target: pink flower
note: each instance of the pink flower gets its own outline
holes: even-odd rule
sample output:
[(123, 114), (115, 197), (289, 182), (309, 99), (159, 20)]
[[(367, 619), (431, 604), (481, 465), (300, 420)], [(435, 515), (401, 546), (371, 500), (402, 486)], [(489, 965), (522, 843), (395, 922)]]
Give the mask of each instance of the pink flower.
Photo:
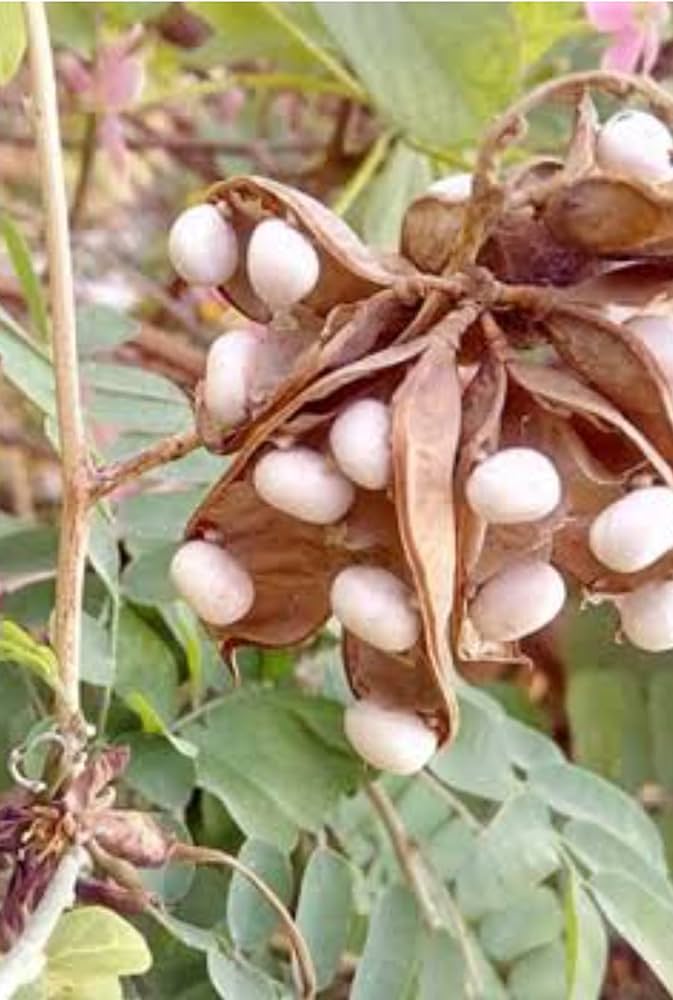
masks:
[(647, 0), (639, 2), (602, 2), (598, 0), (589, 0), (584, 4), (588, 19), (597, 30), (610, 36), (610, 43), (604, 52), (601, 65), (605, 69), (632, 73), (638, 69), (644, 73), (650, 72), (656, 61), (660, 48), (662, 31), (669, 18), (668, 3), (663, 0)]

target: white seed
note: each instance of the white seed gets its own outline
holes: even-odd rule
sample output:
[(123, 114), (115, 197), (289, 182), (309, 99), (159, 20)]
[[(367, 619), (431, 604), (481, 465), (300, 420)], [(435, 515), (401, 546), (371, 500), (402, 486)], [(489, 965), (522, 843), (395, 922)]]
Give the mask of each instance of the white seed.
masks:
[(514, 641), (536, 632), (554, 619), (564, 604), (566, 593), (564, 580), (555, 568), (547, 562), (535, 559), (525, 559), (511, 565), (487, 580), (469, 607), (469, 615), (477, 631), (484, 639), (492, 641)]
[(644, 182), (659, 183), (673, 180), (673, 137), (666, 126), (655, 116), (642, 111), (629, 110), (616, 113), (600, 129), (597, 142), (597, 160), (600, 167), (605, 171), (640, 180)]
[(561, 481), (554, 465), (543, 453), (527, 447), (510, 447), (497, 452), (479, 464), (471, 473), (466, 484), (466, 498), (471, 508), (488, 522), (498, 524), (512, 524), (538, 520), (550, 513), (559, 503), (561, 496)]
[(341, 571), (335, 578), (331, 588), (330, 599), (333, 615), (352, 633), (375, 648), (388, 652), (404, 652), (414, 645), (420, 634), (420, 616), (411, 604), (412, 592), (402, 580), (383, 568), (372, 566), (351, 566)]
[(245, 420), (249, 412), (251, 382), (261, 346), (261, 338), (250, 330), (233, 330), (217, 338), (209, 350), (206, 365), (204, 392), (204, 402), (209, 414), (224, 426), (234, 426)]
[(467, 200), (471, 197), (472, 191), (472, 173), (456, 173), (448, 175), (433, 182), (427, 189), (427, 193), (432, 194), (439, 194), (445, 199), (454, 202), (458, 204)]
[(386, 708), (370, 700), (361, 700), (346, 709), (344, 717), (344, 727), (346, 735), (356, 752), (368, 763), (375, 768), (401, 775), (408, 775), (420, 771), (429, 761), (437, 751), (437, 738), (434, 732), (415, 714), (397, 709)]
[(300, 520), (315, 524), (331, 524), (341, 519), (354, 502), (354, 487), (324, 455), (307, 447), (298, 446), (268, 452), (258, 461), (253, 474), (254, 486), (260, 497), (268, 504)]
[(222, 216), (215, 206), (210, 204), (200, 204), (187, 209), (178, 216), (171, 227), (168, 243), (169, 257), (177, 273), (187, 282), (194, 285), (216, 286), (228, 281), (236, 269), (238, 261), (238, 248), (236, 235), (232, 227)]
[(626, 325), (638, 338), (657, 360), (667, 378), (673, 382), (673, 317), (664, 315), (649, 315), (643, 314), (630, 318)]
[(382, 490), (388, 485), (391, 473), (391, 418), (389, 406), (376, 399), (363, 399), (353, 403), (343, 410), (333, 423), (330, 434), (330, 446), (337, 463), (346, 476), (363, 488), (373, 490)]
[(247, 269), (250, 282), (257, 295), (273, 310), (290, 308), (310, 294), (317, 284), (320, 273), (320, 262), (316, 251), (310, 241), (296, 229), (279, 219), (267, 219), (257, 225), (250, 240), (247, 253)]
[(593, 521), (589, 534), (589, 545), (595, 557), (608, 568), (619, 573), (630, 573), (639, 571), (651, 565), (673, 547), (673, 490), (663, 486), (654, 486), (635, 490), (609, 505)]
[(653, 652), (659, 652), (673, 648), (673, 581), (669, 580), (644, 584), (619, 600), (622, 630), (632, 644), (639, 648)]
[(170, 569), (171, 580), (180, 594), (199, 616), (212, 625), (227, 626), (243, 618), (252, 607), (254, 599), (254, 585), (248, 573), (232, 555), (219, 545), (201, 540), (194, 540), (182, 545), (173, 558)]

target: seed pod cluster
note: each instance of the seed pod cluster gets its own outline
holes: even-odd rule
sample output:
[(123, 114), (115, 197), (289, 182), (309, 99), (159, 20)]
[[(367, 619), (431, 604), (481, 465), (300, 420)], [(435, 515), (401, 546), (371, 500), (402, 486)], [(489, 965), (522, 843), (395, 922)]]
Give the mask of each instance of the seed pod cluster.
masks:
[[(670, 140), (673, 100), (634, 77), (632, 91), (654, 101), (655, 117), (630, 111), (602, 123), (576, 78), (545, 85), (491, 128), (477, 157), (475, 175), (444, 179), (411, 204), (404, 219), (399, 255), (382, 261), (322, 205), (280, 183), (259, 178), (232, 178), (210, 191), (207, 204), (235, 235), (234, 270), (217, 284), (247, 320), (266, 326), (228, 334), (213, 346), (197, 401), (199, 428), (209, 449), (236, 457), (194, 515), (172, 570), (177, 587), (207, 623), (230, 658), (239, 644), (293, 645), (313, 637), (331, 615), (341, 622), (346, 673), (356, 701), (346, 712), (344, 729), (355, 749), (372, 766), (406, 774), (419, 769), (455, 734), (458, 720), (453, 671), (484, 659), (515, 660), (532, 653), (528, 638), (557, 618), (571, 587), (617, 601), (626, 638), (646, 650), (673, 646), (673, 368), (668, 330), (673, 330), (673, 197), (668, 193)], [(533, 159), (495, 181), (494, 158), (521, 133), (520, 120), (544, 98), (560, 94), (577, 105), (567, 147), (558, 159)], [(604, 75), (587, 78), (587, 85), (612, 86)]]

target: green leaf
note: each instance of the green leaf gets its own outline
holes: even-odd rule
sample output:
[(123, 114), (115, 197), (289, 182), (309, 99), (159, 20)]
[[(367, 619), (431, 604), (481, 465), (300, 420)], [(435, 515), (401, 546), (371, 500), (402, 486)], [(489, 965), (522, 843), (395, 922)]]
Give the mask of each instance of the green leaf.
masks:
[[(56, 411), (53, 369), (49, 357), (25, 332), (4, 308), (0, 308), (0, 362), (2, 374), (31, 402), (47, 416), (55, 419)], [(19, 10), (18, 4), (15, 9)]]
[(78, 307), (77, 314), (78, 348), (79, 356), (85, 358), (103, 351), (110, 351), (138, 335), (140, 325), (137, 320), (107, 306), (99, 304), (90, 304)]
[(241, 956), (226, 954), (215, 945), (207, 952), (207, 963), (210, 980), (218, 995), (226, 1000), (273, 1000), (277, 995), (272, 982), (262, 971), (249, 963)]
[(0, 85), (6, 84), (14, 75), (22, 60), (26, 45), (26, 41), (22, 7), (18, 4), (4, 2), (0, 4)]
[(562, 912), (556, 894), (546, 886), (538, 886), (518, 897), (504, 909), (487, 914), (480, 924), (479, 938), (486, 954), (497, 962), (510, 962), (526, 952), (550, 943), (560, 936), (563, 924)]
[(671, 994), (673, 992), (673, 952), (670, 945), (673, 935), (673, 908), (645, 889), (631, 877), (614, 872), (599, 872), (588, 881), (588, 889), (611, 924), (645, 961)]
[(81, 678), (88, 683), (103, 687), (111, 686), (114, 681), (115, 666), (109, 633), (96, 619), (83, 612), (81, 636), (82, 643), (81, 664)]
[(408, 206), (415, 197), (426, 190), (432, 181), (433, 175), (430, 160), (424, 154), (418, 153), (401, 141), (396, 143), (383, 169), (367, 193), (362, 225), (362, 234), (366, 244), (388, 251), (398, 251), (403, 216)]
[(566, 1000), (599, 1000), (608, 958), (608, 939), (603, 922), (590, 897), (581, 886), (574, 868), (570, 868), (566, 888), (565, 911), (567, 967), (566, 969), (568, 988)]
[(0, 623), (0, 661), (13, 663), (29, 670), (55, 690), (59, 685), (59, 673), (57, 659), (51, 648), (34, 640), (31, 635), (14, 622), (4, 618)]
[(337, 4), (317, 2), (316, 7), (347, 61), (355, 70), (384, 117), (404, 133), (434, 148), (454, 149), (472, 140), (494, 112), (503, 107), (514, 93), (519, 81), (520, 55), (513, 17), (506, 4), (486, 3), (473, 4), (387, 3), (383, 8), (379, 4), (345, 2)]
[(21, 232), (6, 214), (0, 212), (0, 229), (6, 245), (16, 277), (19, 281), (29, 312), (33, 328), (45, 342), (49, 339), (49, 325), (42, 287), (34, 270), (30, 250)]
[(560, 941), (534, 950), (513, 964), (508, 980), (508, 995), (514, 1000), (566, 1000), (566, 986), (564, 962), (564, 950)]
[(170, 564), (178, 546), (174, 542), (150, 548), (128, 564), (122, 575), (122, 590), (124, 594), (137, 603), (152, 605), (175, 601), (178, 595), (169, 575)]
[(670, 720), (673, 709), (673, 677), (669, 655), (666, 662), (650, 671), (646, 676), (648, 680), (648, 707), (654, 774), (655, 780), (669, 790), (673, 788), (673, 734)]
[(293, 847), (300, 829), (318, 830), (342, 793), (354, 788), (361, 773), (360, 766), (350, 752), (342, 733), (342, 708), (324, 699), (288, 692), (246, 689), (234, 693), (203, 714), (201, 722), (189, 725), (183, 734), (199, 748), (197, 779), (200, 785), (221, 800), (246, 834), (266, 841), (286, 850)]
[(144, 939), (134, 927), (111, 910), (96, 906), (76, 907), (61, 917), (47, 945), (48, 966), (50, 975), (59, 976), (69, 980), (90, 979), (94, 977), (139, 975), (150, 969), (152, 958)]
[(126, 734), (121, 738), (121, 742), (128, 744), (131, 750), (131, 760), (124, 777), (125, 782), (149, 801), (168, 809), (177, 811), (184, 808), (192, 795), (195, 783), (194, 762), (183, 754), (178, 753), (164, 737), (155, 734), (134, 732)]
[(349, 931), (353, 914), (353, 868), (341, 855), (327, 848), (319, 848), (313, 852), (305, 869), (296, 914), (297, 924), (304, 937), (314, 962), (318, 989), (323, 990), (331, 984), (338, 969), (339, 961), (347, 946)]
[(550, 3), (543, 0), (536, 2), (517, 0), (510, 5), (516, 19), (522, 50), (522, 59), (524, 67), (528, 67), (539, 60), (554, 44), (574, 33), (583, 30), (585, 23), (579, 14), (578, 5), (573, 3)]
[(431, 933), (424, 944), (419, 979), (417, 1000), (444, 1000), (448, 997), (461, 998), (468, 995), (469, 974), (464, 955), (456, 941), (444, 930), (436, 930)]
[(176, 540), (182, 537), (186, 522), (204, 497), (205, 492), (203, 488), (165, 493), (147, 493), (125, 499), (118, 503), (118, 517), (125, 542), (135, 554), (153, 549), (160, 543), (175, 545)]
[(638, 804), (619, 789), (598, 776), (571, 765), (563, 764), (551, 764), (532, 770), (529, 775), (529, 786), (557, 812), (567, 816), (593, 822), (619, 837), (659, 871), (666, 871), (662, 844), (656, 827)]
[(544, 764), (562, 763), (564, 759), (563, 754), (556, 744), (542, 733), (512, 718), (507, 718), (504, 723), (504, 730), (505, 742), (511, 761), (518, 767), (526, 771)]
[(48, 996), (49, 1000), (90, 1000), (94, 997), (98, 1000), (125, 1000), (120, 981), (115, 976), (107, 976), (79, 979), (72, 979), (64, 974), (55, 978), (50, 978)]
[(89, 3), (50, 3), (46, 5), (52, 42), (55, 45), (64, 46), (86, 56), (90, 55), (96, 44), (96, 12)]
[(422, 939), (422, 930), (419, 914), (414, 898), (406, 888), (396, 885), (386, 890), (378, 899), (370, 920), (366, 942), (353, 982), (350, 996), (351, 1000), (405, 1000), (419, 962)]
[[(233, 874), (227, 900), (227, 923), (236, 944), (244, 950), (254, 951), (267, 942), (279, 922), (278, 914), (251, 883), (237, 872)], [(288, 856), (272, 845), (259, 840), (250, 839), (245, 842), (238, 855), (239, 860), (259, 876), (286, 905), (290, 902), (293, 886), (293, 876)]]
[(128, 605), (123, 605), (119, 617), (117, 652), (117, 667), (115, 681), (115, 691), (123, 698), (132, 693), (139, 693), (152, 708), (161, 720), (171, 721), (177, 713), (177, 693), (178, 679), (177, 664), (172, 648), (160, 633)]
[(121, 431), (138, 430), (164, 435), (182, 430), (189, 426), (191, 421), (191, 411), (185, 396), (175, 385), (159, 375), (134, 367), (98, 362), (85, 362), (81, 367), (82, 379), (88, 390), (86, 410), (90, 419), (102, 425), (114, 427)]
[(113, 596), (117, 595), (120, 559), (118, 546), (113, 524), (98, 505), (92, 512), (89, 540), (89, 557), (98, 576)]
[(175, 736), (170, 730), (165, 722), (144, 695), (136, 690), (127, 692), (124, 698), (126, 705), (140, 718), (144, 733), (162, 735), (178, 753), (190, 759), (195, 758), (198, 752), (195, 746), (187, 740)]

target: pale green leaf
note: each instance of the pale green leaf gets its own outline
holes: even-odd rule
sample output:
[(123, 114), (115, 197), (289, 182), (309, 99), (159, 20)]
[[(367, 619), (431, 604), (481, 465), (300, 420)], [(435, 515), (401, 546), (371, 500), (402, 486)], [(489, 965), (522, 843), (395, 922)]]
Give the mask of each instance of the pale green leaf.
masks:
[(602, 919), (590, 897), (581, 886), (574, 868), (569, 868), (565, 901), (566, 949), (567, 960), (566, 965), (568, 988), (566, 1000), (599, 1000), (608, 957), (608, 938)]
[(194, 762), (188, 757), (178, 752), (164, 737), (155, 734), (134, 732), (124, 734), (120, 741), (129, 746), (131, 751), (131, 761), (124, 775), (124, 782), (149, 801), (167, 809), (178, 811), (184, 808), (192, 795), (195, 782)]
[(247, 962), (242, 956), (225, 954), (216, 944), (207, 952), (207, 965), (211, 982), (218, 994), (224, 1000), (273, 1000), (277, 995), (272, 981), (259, 969)]
[(22, 4), (3, 2), (0, 6), (0, 85), (6, 84), (13, 77), (21, 62), (25, 50), (26, 42)]
[(348, 861), (336, 852), (326, 848), (319, 848), (313, 852), (305, 869), (297, 909), (296, 920), (310, 951), (315, 966), (318, 989), (322, 990), (328, 987), (336, 974), (341, 956), (346, 949), (353, 912), (353, 869)]
[(174, 651), (164, 636), (131, 607), (123, 604), (119, 618), (117, 649), (117, 666), (115, 680), (115, 690), (123, 699), (131, 692), (140, 693), (151, 706), (160, 719), (170, 722), (176, 715), (178, 702), (178, 667)]
[[(251, 883), (236, 871), (232, 877), (227, 900), (227, 923), (235, 943), (242, 949), (252, 951), (263, 945), (270, 937), (279, 922), (278, 914)], [(288, 904), (292, 896), (293, 876), (288, 856), (272, 845), (259, 840), (249, 839), (244, 844), (238, 856), (239, 860), (261, 878), (283, 903)]]
[(189, 741), (174, 735), (148, 699), (139, 691), (131, 690), (126, 693), (124, 700), (126, 705), (140, 718), (144, 733), (162, 735), (179, 754), (191, 759), (195, 758), (198, 752), (195, 746)]
[(110, 686), (114, 680), (115, 667), (109, 632), (103, 627), (97, 619), (84, 612), (82, 618), (81, 639), (82, 643), (81, 660), (81, 678), (88, 683), (103, 687)]
[(102, 351), (110, 351), (138, 335), (140, 325), (137, 320), (107, 306), (99, 304), (89, 304), (80, 307), (77, 312), (78, 353), (84, 358)]
[(47, 945), (48, 966), (50, 975), (75, 980), (109, 976), (140, 975), (150, 968), (152, 959), (144, 938), (132, 925), (111, 910), (96, 906), (76, 907), (61, 917)]
[(422, 928), (415, 899), (407, 889), (398, 884), (386, 890), (379, 898), (371, 916), (365, 946), (354, 978), (350, 996), (351, 1000), (405, 1000), (419, 963), (422, 940)]
[(64, 975), (56, 977), (49, 977), (49, 989), (48, 996), (49, 1000), (100, 1000), (125, 1000), (120, 981), (115, 976), (106, 976), (77, 979), (72, 979)]
[(586, 29), (586, 23), (581, 16), (578, 4), (561, 2), (551, 3), (540, 0), (516, 0), (511, 5), (512, 11), (516, 19), (522, 50), (523, 66), (528, 67), (542, 57), (555, 43), (573, 34)]
[(29, 670), (53, 688), (57, 688), (59, 684), (59, 675), (57, 659), (51, 648), (38, 642), (27, 632), (16, 623), (4, 618), (0, 623), (0, 661), (14, 663)]
[(362, 224), (362, 235), (368, 245), (387, 251), (397, 251), (403, 217), (408, 206), (415, 197), (426, 190), (433, 178), (432, 168), (428, 157), (412, 149), (401, 141), (396, 143), (384, 167), (367, 192)]
[(516, 780), (509, 760), (502, 721), (504, 717), (503, 713), (491, 709), (490, 699), (486, 699), (486, 704), (474, 699), (470, 693), (470, 698), (461, 697), (461, 722), (456, 739), (447, 750), (438, 754), (432, 762), (432, 770), (453, 787), (477, 796), (498, 800), (504, 799), (516, 789)]
[(486, 954), (497, 962), (511, 962), (526, 952), (550, 943), (559, 937), (563, 926), (562, 911), (556, 894), (546, 886), (538, 886), (515, 898), (506, 908), (487, 914), (479, 926), (479, 938)]
[[(44, 297), (40, 282), (34, 270), (30, 250), (21, 232), (6, 214), (0, 212), (0, 227), (12, 264), (16, 276), (20, 284), (29, 312), (33, 328), (43, 341), (47, 341), (49, 337), (49, 325)], [(2, 47), (2, 40), (0, 36), (0, 51)]]
[(21, 327), (5, 309), (0, 307), (0, 372), (32, 403), (47, 416), (55, 419), (56, 410), (53, 368), (49, 357), (35, 342), (31, 340)]
[(508, 981), (508, 996), (513, 1000), (566, 1000), (565, 958), (563, 945), (559, 941), (529, 952), (511, 966)]

